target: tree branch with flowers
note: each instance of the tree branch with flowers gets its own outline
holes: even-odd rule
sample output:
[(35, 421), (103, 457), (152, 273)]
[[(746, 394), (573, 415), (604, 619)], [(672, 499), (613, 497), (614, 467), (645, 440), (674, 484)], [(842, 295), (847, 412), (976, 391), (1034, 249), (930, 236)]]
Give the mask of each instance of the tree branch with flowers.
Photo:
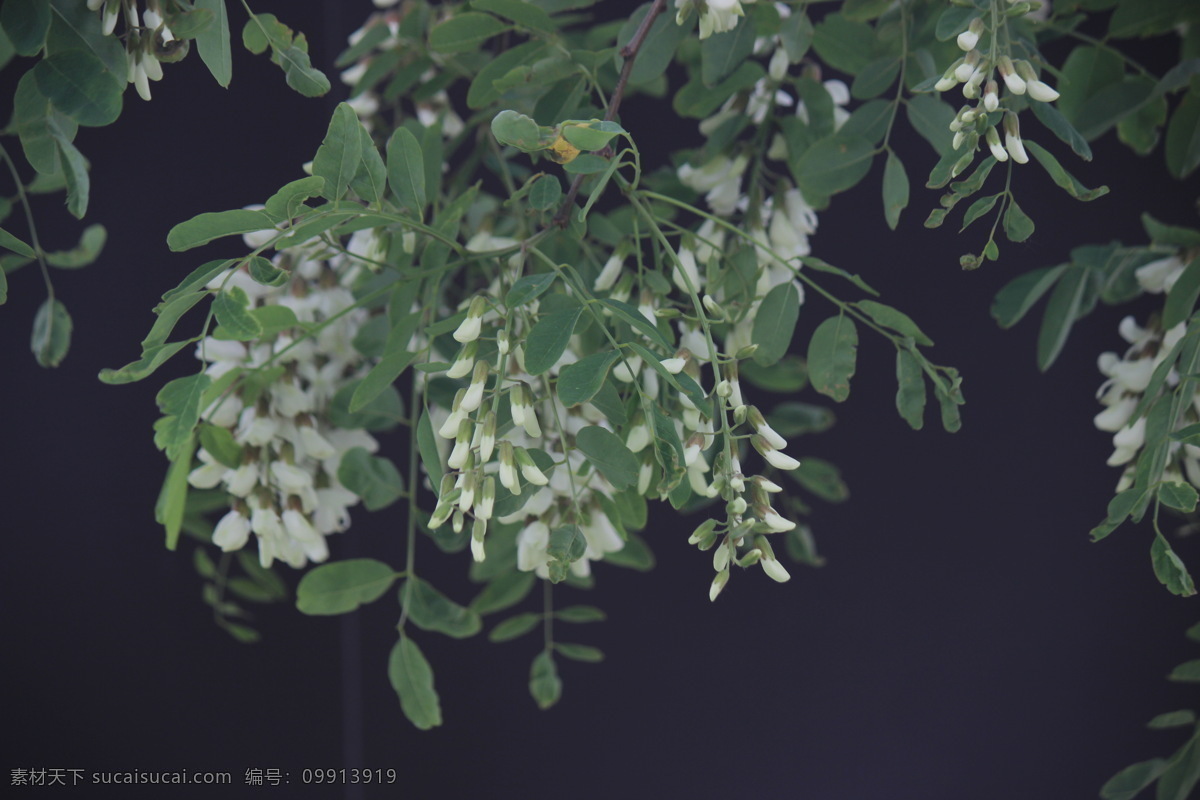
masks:
[[(180, 353), (194, 355), (198, 369), (161, 387), (153, 440), (170, 462), (155, 512), (172, 550), (187, 536), (217, 622), (239, 640), (256, 640), (240, 604), (285, 598), (278, 565), (302, 571), (295, 602), (305, 615), (345, 614), (398, 590), (399, 633), (386, 671), (406, 717), (420, 729), (443, 724), (433, 668), (417, 642), (430, 633), (507, 641), (540, 631), (527, 688), (543, 709), (560, 700), (559, 660), (600, 661), (595, 646), (560, 641), (559, 628), (604, 619), (600, 608), (562, 600), (594, 583), (594, 563), (652, 570), (647, 504), (663, 502), (691, 520), (689, 544), (712, 554), (713, 575), (696, 584), (713, 601), (745, 570), (784, 584), (793, 576), (785, 563), (821, 565), (804, 498), (841, 502), (848, 494), (835, 465), (802, 455), (804, 437), (833, 423), (826, 399), (847, 400), (861, 347), (895, 350), (896, 411), (915, 430), (935, 403), (944, 430), (958, 431), (965, 400), (959, 370), (933, 362), (922, 326), (872, 287), (865, 267), (832, 264), (812, 254), (820, 214), (883, 163), (876, 218), (893, 231), (914, 202), (913, 182), (944, 192), (924, 225), (941, 228), (967, 199), (960, 232), (989, 217), (992, 226), (958, 261), (964, 270), (986, 267), (1036, 232), (1017, 196), (1054, 187), (1083, 202), (1109, 191), (1084, 186), (1062, 161), (1092, 158), (1090, 142), (1111, 133), (1182, 181), (1200, 164), (1200, 9), (1163, 0), (1077, 0), (1049, 6), (1023, 0), (848, 0), (843, 3), (657, 0), (613, 21), (587, 0), (484, 0), (455, 4), (381, 0), (337, 62), (347, 91), (303, 175), (241, 208), (204, 213), (176, 225), (166, 243), (175, 252), (204, 248), (214, 256), (163, 295), (137, 360), (99, 374), (110, 385), (145, 380)], [(73, 323), (51, 277), (101, 258), (105, 230), (92, 224), (71, 250), (46, 250), (27, 199), (33, 192), (62, 191), (75, 218), (88, 213), (89, 164), (73, 142), (79, 126), (116, 124), (128, 83), (144, 102), (193, 46), (219, 85), (230, 84), (231, 13), (222, 0), (9, 0), (0, 13), (0, 55), (36, 57), (16, 89), (4, 158), (14, 183), (0, 234), (0, 300), (7, 298), (7, 274), (36, 263), (47, 289), (31, 335), (36, 360), (57, 367), (68, 354)], [(1161, 294), (1161, 313), (1121, 324), (1127, 352), (1102, 354), (1099, 429), (1113, 433), (1118, 488), (1093, 539), (1150, 515), (1152, 572), (1175, 595), (1196, 594), (1164, 523), (1169, 514), (1195, 515), (1199, 483), (1200, 231), (1145, 217), (1146, 244), (1079, 244), (1068, 263), (1022, 271), (997, 295), (992, 314), (1004, 328), (1017, 324), (1045, 297), (1035, 358), (1044, 371), (1060, 356), (1073, 324), (1097, 306)], [(325, 95), (332, 83), (311, 63), (304, 35), (241, 2), (243, 46), (277, 64), (287, 85), (307, 96)], [(1200, 732), (1169, 758), (1133, 765), (1107, 784), (1103, 797), (1127, 797), (1158, 780), (1159, 797), (1186, 797), (1200, 773)], [(405, 563), (331, 558), (331, 536), (373, 524), (369, 513), (401, 502), (406, 510)], [(472, 599), (449, 597), (418, 570), (418, 551), (458, 559), (480, 588)], [(1159, 76), (1121, 49), (1134, 37), (1159, 37), (1182, 55)], [(665, 125), (696, 129), (696, 143), (653, 161), (642, 150)], [(903, 128), (929, 144), (921, 164), (903, 164), (893, 142)], [(376, 434), (400, 428), (407, 448), (387, 454)], [(637, 96), (655, 98), (655, 119), (628, 110)], [(819, 320), (809, 332), (798, 326), (802, 305)]]

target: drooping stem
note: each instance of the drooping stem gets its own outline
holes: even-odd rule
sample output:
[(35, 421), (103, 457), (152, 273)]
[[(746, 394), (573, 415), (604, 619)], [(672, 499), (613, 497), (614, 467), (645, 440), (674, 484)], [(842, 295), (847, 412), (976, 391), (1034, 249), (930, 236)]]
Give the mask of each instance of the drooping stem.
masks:
[(41, 247), (32, 211), (25, 189), (13, 160), (6, 149), (0, 144), (0, 156), (6, 163), (15, 185), (16, 191), (25, 215), (32, 247), (39, 265), (47, 291), (48, 299), (53, 300), (55, 296), (53, 285), (42, 247)]
[[(612, 121), (616, 115), (622, 100), (636, 59), (652, 25), (665, 8), (666, 0), (654, 0), (653, 4), (644, 17), (629, 42), (618, 52), (624, 61), (618, 80), (604, 117), (604, 121)], [(562, 206), (554, 218), (552, 225), (559, 227), (565, 227), (577, 196), (585, 176), (577, 175), (573, 181)]]

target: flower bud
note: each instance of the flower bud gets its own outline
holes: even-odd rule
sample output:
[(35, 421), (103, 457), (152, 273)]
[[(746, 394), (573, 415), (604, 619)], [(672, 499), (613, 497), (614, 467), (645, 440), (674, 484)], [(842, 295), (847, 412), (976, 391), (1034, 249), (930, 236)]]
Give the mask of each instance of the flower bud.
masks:
[(729, 574), (728, 568), (716, 574), (711, 584), (709, 594), (710, 602), (715, 600), (728, 582)]
[(461, 469), (466, 462), (470, 451), (470, 442), (473, 430), (473, 425), (469, 420), (463, 419), (460, 423), (452, 451), (447, 460), (447, 466), (452, 469)]
[(485, 558), (484, 538), (486, 533), (487, 523), (485, 519), (476, 517), (472, 527), (471, 543), (472, 557), (475, 562), (483, 562)]
[(478, 361), (474, 366), (471, 383), (464, 394), (460, 407), (462, 411), (469, 413), (474, 411), (481, 405), (483, 393), (490, 370), (487, 361)]
[(548, 479), (545, 475), (537, 466), (524, 448), (515, 448), (515, 452), (516, 462), (520, 469), (522, 477), (528, 482), (539, 486), (543, 486), (548, 484)]
[(782, 470), (794, 470), (800, 466), (800, 462), (775, 448), (760, 434), (755, 434), (751, 439), (752, 444), (759, 453), (773, 466)]
[(471, 341), (461, 348), (455, 360), (446, 373), (446, 377), (454, 379), (458, 379), (470, 374), (475, 364), (475, 359), (478, 348), (478, 341)]
[(714, 531), (718, 521), (711, 518), (706, 520), (698, 526), (688, 539), (688, 544), (693, 545), (697, 545), (706, 550), (705, 542), (709, 547), (714, 539)]
[(672, 358), (665, 359), (660, 363), (669, 373), (675, 375), (682, 371), (686, 363), (686, 358), (674, 357)]
[(491, 458), (495, 446), (496, 438), (496, 414), (489, 410), (484, 418), (482, 426), (477, 427), (477, 431), (480, 431), (478, 446), (479, 457), (480, 463), (487, 463)]
[(768, 69), (768, 74), (772, 81), (779, 82), (788, 74), (789, 61), (786, 50), (781, 47), (775, 50), (769, 62)]
[(520, 486), (516, 469), (513, 446), (508, 440), (500, 441), (500, 455), (499, 478), (501, 484), (513, 494), (519, 494)]
[(728, 566), (730, 559), (730, 547), (728, 543), (724, 542), (714, 550), (713, 557), (713, 568), (717, 573), (724, 571)]
[(971, 20), (967, 29), (958, 35), (957, 40), (958, 47), (965, 52), (969, 52), (975, 48), (984, 29), (984, 24), (981, 17), (976, 17)]
[(1005, 146), (1014, 161), (1019, 164), (1028, 163), (1029, 157), (1024, 149), (1019, 130), (1019, 122), (1017, 116), (1010, 111), (1005, 115), (1004, 124), (1006, 133), (1005, 138)]
[(1047, 84), (1039, 80), (1026, 81), (1026, 86), (1029, 96), (1035, 100), (1042, 102), (1052, 102), (1059, 98), (1060, 94), (1053, 88)]
[(482, 326), (482, 318), (486, 308), (486, 301), (483, 295), (476, 295), (472, 300), (468, 308), (467, 316), (453, 333), (453, 338), (461, 343), (467, 343), (473, 341), (479, 337)]
[(997, 129), (994, 126), (987, 129), (986, 140), (993, 157), (999, 162), (1003, 162), (1008, 160), (1009, 155), (1006, 150), (1002, 147)]
[(510, 347), (510, 338), (507, 330), (500, 330), (497, 334), (497, 345), (498, 353), (501, 358), (508, 355)]
[(654, 470), (654, 463), (652, 459), (648, 458), (643, 460), (639, 468), (637, 484), (637, 490), (639, 495), (645, 496), (649, 490)]
[(726, 508), (727, 514), (731, 516), (739, 516), (745, 513), (748, 506), (746, 501), (743, 497), (739, 496), (728, 502)]
[(994, 79), (991, 79), (986, 82), (985, 92), (983, 100), (985, 109), (989, 112), (995, 112), (999, 106), (998, 85)]
[(1011, 92), (1016, 95), (1024, 95), (1027, 89), (1026, 82), (1016, 73), (1014, 64), (1009, 56), (1005, 55), (999, 59), (998, 66), (1001, 75), (1006, 85)]
[(487, 520), (491, 518), (495, 502), (496, 482), (495, 477), (490, 475), (483, 479), (482, 489), (479, 498), (474, 508), (474, 512), (477, 519)]
[(762, 522), (772, 533), (778, 533), (790, 531), (796, 527), (796, 523), (784, 518), (770, 506), (755, 507), (755, 513)]
[(612, 288), (618, 278), (621, 274), (623, 266), (623, 260), (615, 252), (606, 262), (594, 282), (593, 287), (593, 291), (606, 291)]
[(776, 449), (784, 449), (787, 445), (787, 441), (769, 426), (761, 412), (754, 406), (749, 406), (748, 417), (749, 422), (770, 446)]

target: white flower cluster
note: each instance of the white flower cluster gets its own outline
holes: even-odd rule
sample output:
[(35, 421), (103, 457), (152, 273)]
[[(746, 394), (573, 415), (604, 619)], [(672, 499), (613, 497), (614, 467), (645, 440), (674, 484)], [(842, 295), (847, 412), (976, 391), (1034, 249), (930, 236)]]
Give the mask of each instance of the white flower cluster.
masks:
[(139, 15), (137, 0), (87, 0), (88, 10), (101, 12), (103, 34), (114, 37), (119, 16), (125, 19), (124, 41), (128, 64), (127, 81), (134, 84), (137, 94), (148, 102), (151, 98), (149, 80), (160, 81), (164, 77), (160, 60), (174, 60), (174, 54), (182, 54), (185, 44), (176, 38), (165, 22), (159, 0), (148, 0), (146, 10)]
[[(212, 541), (226, 552), (243, 548), (254, 533), (263, 567), (279, 559), (296, 568), (328, 558), (325, 536), (348, 528), (348, 509), (360, 499), (338, 481), (337, 470), (344, 452), (359, 446), (373, 453), (379, 445), (366, 431), (341, 429), (330, 423), (328, 415), (332, 398), (348, 382), (362, 376), (369, 366), (351, 343), (368, 313), (360, 308), (342, 314), (355, 303), (349, 288), (358, 270), (347, 257), (307, 244), (283, 250), (273, 259), (276, 266), (291, 272), (291, 280), (277, 288), (254, 282), (242, 267), (219, 275), (209, 284), (211, 288), (240, 288), (250, 298), (252, 307), (281, 306), (290, 309), (302, 326), (315, 329), (311, 336), (294, 328), (247, 343), (206, 337), (197, 349), (197, 357), (210, 363), (205, 372), (216, 381), (234, 369), (250, 377), (252, 369), (272, 367), (280, 372), (263, 388), (251, 380), (238, 383), (202, 412), (203, 420), (229, 430), (242, 452), (241, 463), (235, 467), (224, 464), (202, 447), (197, 454), (202, 464), (189, 474), (189, 483), (200, 489), (223, 488), (231, 497), (231, 509), (217, 524)], [(253, 248), (276, 231), (247, 235), (247, 243)]]
[[(999, 47), (1000, 39), (996, 30), (989, 31), (982, 15), (969, 20), (968, 27), (957, 36), (957, 45), (965, 54), (949, 66), (933, 88), (940, 92), (946, 92), (961, 84), (964, 98), (975, 103), (962, 105), (949, 127), (954, 134), (953, 147), (957, 151), (967, 142), (971, 153), (976, 149), (981, 134), (995, 159), (1003, 163), (1011, 157), (1014, 162), (1024, 164), (1030, 160), (1021, 140), (1018, 116), (1012, 110), (1005, 110), (1003, 117), (1005, 136), (1002, 146), (998, 129), (989, 119), (989, 113), (999, 111), (1001, 104), (999, 84), (994, 75), (998, 73), (1008, 92), (1013, 95), (1026, 95), (1034, 101), (1050, 103), (1059, 98), (1059, 93), (1040, 79), (1029, 61), (1021, 59), (1014, 60)], [(1007, 0), (1009, 6), (1000, 24), (1007, 25), (1006, 15), (1024, 15), (1041, 5), (1020, 0)], [(978, 46), (982, 37), (990, 32), (992, 44), (981, 51)]]
[[(1131, 315), (1120, 322), (1119, 333), (1129, 346), (1122, 357), (1114, 352), (1104, 352), (1099, 358), (1098, 367), (1107, 378), (1096, 395), (1105, 408), (1094, 419), (1097, 429), (1113, 433), (1114, 451), (1107, 461), (1109, 466), (1126, 466), (1117, 488), (1118, 492), (1132, 485), (1135, 459), (1145, 442), (1146, 416), (1131, 419), (1145, 392), (1155, 370), (1184, 335), (1187, 323), (1181, 322), (1165, 332), (1154, 322), (1146, 328), (1139, 326)], [(1149, 293), (1168, 293), (1185, 268), (1185, 262), (1174, 255), (1144, 265), (1136, 271), (1138, 282)], [(1162, 478), (1167, 481), (1188, 481), (1200, 489), (1200, 448), (1171, 441), (1168, 465)], [(1176, 430), (1200, 419), (1200, 395), (1193, 395), (1191, 402), (1174, 422)], [(1165, 387), (1170, 390), (1179, 384), (1179, 375), (1173, 368), (1165, 380)]]
[[(590, 574), (590, 562), (624, 546), (624, 541), (601, 506), (600, 494), (611, 496), (614, 488), (595, 470), (583, 476), (584, 455), (570, 445), (578, 431), (588, 425), (606, 425), (604, 418), (590, 407), (566, 409), (554, 393), (534, 390), (543, 380), (525, 373), (523, 348), (524, 322), (518, 314), (499, 315), (485, 297), (497, 294), (491, 291), (472, 298), (465, 317), (452, 336), (462, 346), (444, 375), (454, 379), (471, 378), (466, 387), (459, 389), (449, 410), (431, 406), (439, 438), (453, 442), (445, 464), (452, 470), (444, 478), (429, 528), (436, 529), (448, 521), (456, 532), (463, 530), (468, 513), (473, 517), (471, 543), (474, 560), (484, 561), (486, 533), (496, 505), (497, 483), (511, 495), (521, 495), (525, 483), (538, 487), (521, 506), (496, 519), (503, 524), (519, 522), (524, 526), (518, 536), (517, 568), (548, 578), (551, 556), (548, 551), (551, 531), (566, 524), (578, 525), (588, 544), (583, 557), (571, 564), (570, 570), (581, 577)], [(548, 477), (530, 455), (530, 449), (539, 448), (560, 463)], [(497, 441), (497, 412), (502, 401), (507, 403), (512, 425)], [(502, 247), (505, 241), (496, 237), (474, 238), (467, 248), (478, 251)], [(480, 357), (481, 339), (495, 340), (494, 357)], [(570, 349), (548, 375), (578, 358)]]
[[(340, 76), (341, 82), (355, 88), (368, 71), (375, 58), (390, 58), (393, 52), (413, 52), (412, 60), (417, 58), (415, 49), (402, 38), (400, 29), (401, 11), (386, 11), (374, 14), (361, 27), (349, 35), (348, 42), (352, 47), (360, 42), (373, 28), (382, 25), (387, 27), (388, 35), (370, 51), (359, 58), (357, 62), (343, 71)], [(444, 88), (415, 103), (415, 114), (423, 127), (432, 127), (440, 122), (442, 136), (448, 140), (464, 131), (465, 124), (455, 110), (449, 95)], [(347, 101), (370, 131), (381, 106), (381, 95), (372, 87), (365, 87)], [(428, 83), (438, 76), (437, 68), (430, 68), (421, 75), (420, 83)], [(398, 0), (374, 0), (376, 7), (385, 8), (397, 5)]]
[(677, 9), (676, 24), (682, 24), (694, 8), (699, 15), (699, 37), (702, 41), (715, 33), (721, 33), (734, 30), (743, 14), (742, 2), (751, 3), (755, 0), (674, 0)]

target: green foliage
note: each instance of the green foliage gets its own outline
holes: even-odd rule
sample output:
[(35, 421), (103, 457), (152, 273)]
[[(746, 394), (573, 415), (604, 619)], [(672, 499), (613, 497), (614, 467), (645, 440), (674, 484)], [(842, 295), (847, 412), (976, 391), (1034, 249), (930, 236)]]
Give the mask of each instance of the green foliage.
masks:
[(301, 612), (312, 615), (335, 615), (352, 611), (364, 604), (373, 602), (385, 594), (397, 577), (395, 570), (382, 562), (371, 559), (349, 559), (315, 567), (304, 575), (297, 588), (296, 605)]
[(443, 724), (439, 698), (434, 688), (432, 668), (418, 646), (409, 638), (402, 634), (391, 652), (388, 667), (389, 679), (399, 698), (402, 711), (417, 729), (426, 730)]

